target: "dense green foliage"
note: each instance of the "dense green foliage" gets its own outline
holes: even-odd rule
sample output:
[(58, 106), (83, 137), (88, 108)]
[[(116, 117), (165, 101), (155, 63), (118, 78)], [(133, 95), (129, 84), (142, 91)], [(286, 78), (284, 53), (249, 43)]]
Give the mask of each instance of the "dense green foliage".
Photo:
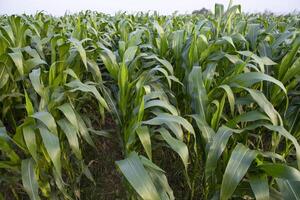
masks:
[[(300, 51), (300, 16), (249, 15), (241, 14), (240, 6), (230, 6), (225, 10), (223, 5), (216, 4), (214, 14), (200, 15), (182, 15), (162, 16), (157, 14), (141, 13), (131, 15), (120, 13), (113, 16), (91, 12), (55, 17), (39, 13), (33, 16), (0, 16), (0, 192), (0, 199), (21, 198), (28, 195), (32, 199), (80, 199), (80, 182), (85, 175), (90, 181), (90, 187), (95, 187), (93, 175), (84, 157), (83, 146), (87, 144), (97, 148), (93, 140), (98, 137), (117, 140), (122, 149), (123, 160), (118, 160), (113, 168), (117, 168), (124, 178), (123, 185), (128, 189), (123, 199), (217, 199), (226, 200), (232, 198), (257, 199), (300, 199)], [(159, 156), (159, 152), (170, 148), (179, 161), (173, 163), (181, 177), (180, 184), (185, 188), (183, 197), (176, 196), (168, 181), (170, 174), (159, 161), (169, 158)], [(104, 126), (108, 118), (113, 120), (114, 128), (107, 130)]]

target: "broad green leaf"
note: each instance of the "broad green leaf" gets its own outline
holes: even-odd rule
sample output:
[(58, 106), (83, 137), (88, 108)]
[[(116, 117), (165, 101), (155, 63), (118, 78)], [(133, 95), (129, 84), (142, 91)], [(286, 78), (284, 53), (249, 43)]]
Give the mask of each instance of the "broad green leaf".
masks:
[(264, 74), (260, 72), (247, 72), (249, 73), (245, 73), (239, 74), (230, 79), (230, 82), (236, 83), (242, 86), (246, 87), (250, 87), (254, 84), (261, 81), (266, 81), (271, 82), (275, 84), (281, 88), (284, 93), (287, 93), (285, 86), (281, 82), (274, 78), (266, 74)]
[(128, 77), (128, 69), (127, 67), (123, 62), (120, 67), (118, 78), (118, 84), (120, 92), (119, 93), (119, 102), (121, 111), (125, 117), (127, 109), (127, 99), (128, 93), (127, 95), (128, 90), (128, 86), (129, 82)]
[(142, 199), (153, 200), (158, 200), (161, 198), (160, 197), (155, 187), (155, 186), (146, 170), (145, 169), (141, 161), (136, 152), (131, 152), (126, 159), (118, 161), (116, 161), (116, 163), (120, 169), (123, 174), (136, 192), (140, 195)]
[(137, 46), (130, 46), (132, 47), (128, 47), (125, 52), (124, 55), (123, 59), (124, 63), (128, 63), (132, 61), (134, 58), (138, 48)]
[(266, 200), (270, 199), (269, 190), (268, 180), (266, 176), (257, 176), (250, 177), (250, 183), (251, 187), (256, 199), (259, 200)]
[(70, 41), (74, 46), (79, 53), (83, 63), (86, 69), (87, 69), (87, 59), (86, 52), (82, 45), (82, 41), (78, 41), (77, 39), (73, 38), (72, 38), (68, 40), (70, 40)]
[(106, 68), (112, 77), (113, 78), (116, 80), (118, 79), (118, 76), (119, 66), (117, 62), (116, 57), (114, 53), (108, 49), (105, 48), (103, 52), (100, 55), (101, 58)]
[(264, 124), (265, 127), (273, 131), (275, 131), (279, 133), (281, 135), (290, 140), (293, 144), (296, 150), (296, 155), (298, 167), (299, 170), (300, 168), (300, 146), (296, 138), (290, 133), (282, 126), (277, 126), (266, 124)]
[(158, 61), (168, 70), (170, 74), (173, 74), (173, 67), (170, 62), (164, 59), (161, 59), (157, 57), (155, 57), (157, 61)]
[(75, 131), (79, 130), (76, 115), (71, 105), (72, 104), (66, 103), (58, 107), (58, 108), (64, 115), (72, 125), (76, 128)]
[(84, 121), (80, 115), (78, 114), (80, 113), (74, 112), (76, 113), (76, 117), (78, 121), (77, 121), (78, 123), (79, 131), (84, 140), (93, 147), (96, 148), (96, 147), (90, 135), (87, 127)]
[(236, 188), (247, 172), (252, 162), (256, 156), (257, 152), (249, 149), (243, 145), (239, 143), (240, 144), (237, 144), (231, 155), (227, 165), (223, 176), (220, 195), (220, 199), (222, 200), (226, 200), (230, 198), (234, 192)]
[(36, 69), (32, 70), (32, 71), (29, 75), (30, 80), (35, 91), (42, 97), (44, 97), (44, 91), (43, 93), (44, 88), (40, 80), (41, 70), (39, 67), (38, 69)]
[(164, 200), (174, 200), (175, 198), (172, 190), (169, 184), (166, 176), (164, 171), (156, 165), (149, 160), (142, 156), (140, 156), (142, 162), (144, 166), (152, 180), (159, 194), (161, 199)]
[(222, 39), (223, 39), (227, 42), (234, 48), (236, 48), (233, 41), (231, 37), (227, 36), (223, 36)]
[(38, 128), (39, 129), (42, 139), (48, 154), (49, 155), (57, 173), (61, 176), (61, 151), (60, 147), (59, 140), (58, 136), (57, 136), (52, 133), (46, 128), (42, 126)]
[(26, 60), (24, 64), (26, 66), (25, 71), (27, 73), (28, 73), (34, 68), (40, 65), (47, 65), (47, 63), (38, 56), (35, 57), (27, 60)]
[(270, 121), (270, 119), (264, 114), (256, 110), (251, 111), (247, 112), (240, 114), (242, 115), (237, 115), (236, 117), (229, 121), (228, 121), (227, 125), (233, 128), (234, 127), (239, 123), (242, 122), (251, 122), (261, 120), (266, 120)]
[(38, 192), (38, 188), (39, 188), (36, 175), (35, 174), (35, 164), (33, 160), (31, 159), (24, 159), (26, 160), (22, 160), (21, 169), (22, 179), (22, 183), (24, 188), (31, 200), (39, 200), (40, 198)]
[(191, 124), (185, 119), (179, 116), (176, 116), (165, 113), (161, 113), (163, 114), (160, 114), (154, 118), (143, 122), (144, 124), (155, 125), (161, 125), (169, 122), (173, 122), (177, 123), (181, 125), (188, 131), (194, 135), (195, 135), (194, 129), (193, 128)]
[(30, 99), (26, 91), (27, 90), (24, 90), (25, 96), (25, 107), (28, 115), (32, 115), (34, 112), (34, 108)]
[(294, 200), (299, 200), (300, 198), (300, 189), (299, 191), (300, 185), (300, 181), (293, 181), (281, 179), (276, 179), (278, 185), (280, 189), (281, 193), (283, 197), (283, 199)]
[(57, 122), (60, 128), (62, 129), (66, 136), (70, 145), (72, 150), (78, 159), (82, 160), (81, 150), (80, 152), (79, 144), (77, 136), (77, 131), (75, 127), (68, 121), (66, 119), (62, 119)]
[(256, 50), (257, 43), (257, 39), (259, 34), (260, 25), (258, 24), (249, 24), (248, 27), (248, 32), (247, 36), (246, 36), (250, 43), (251, 47), (253, 51)]
[(202, 71), (200, 67), (194, 66), (192, 70), (189, 75), (188, 90), (190, 95), (192, 99), (192, 106), (194, 114), (198, 114), (201, 118), (201, 119), (205, 121), (206, 117), (205, 116), (208, 100), (208, 99), (202, 78)]
[(300, 75), (300, 57), (298, 57), (292, 65), (287, 71), (283, 77), (282, 80), (283, 83), (287, 83), (286, 82), (291, 80), (294, 77), (298, 75)]
[(258, 166), (258, 167), (264, 171), (269, 175), (273, 177), (284, 179), (291, 181), (300, 181), (300, 171), (295, 168), (289, 166), (284, 164), (276, 164), (270, 163), (268, 164), (262, 164)]
[(27, 147), (31, 155), (37, 163), (38, 160), (37, 153), (37, 145), (35, 132), (33, 127), (29, 125), (23, 127), (23, 136)]
[(207, 122), (202, 119), (199, 115), (191, 115), (195, 121), (199, 130), (201, 131), (202, 135), (202, 136), (207, 144), (208, 143), (212, 140), (212, 139), (215, 134), (214, 130), (209, 126)]
[(212, 177), (217, 166), (217, 162), (220, 157), (222, 153), (226, 147), (228, 141), (233, 132), (232, 131), (232, 130), (224, 126), (220, 127), (216, 134), (213, 137), (210, 145), (208, 151), (207, 159), (205, 165), (205, 172), (206, 180), (207, 180)]
[(136, 131), (139, 138), (142, 144), (149, 159), (152, 160), (152, 154), (151, 141), (150, 134), (149, 130), (147, 126), (140, 126)]
[(233, 92), (231, 89), (228, 85), (220, 85), (222, 86), (218, 86), (223, 89), (224, 89), (225, 93), (226, 91), (228, 101), (230, 106), (231, 114), (234, 115), (234, 111), (235, 99)]
[(8, 81), (9, 79), (9, 74), (6, 70), (6, 66), (4, 64), (0, 63), (0, 89), (4, 87)]
[(285, 55), (285, 56), (282, 60), (279, 67), (278, 75), (278, 79), (280, 80), (282, 79), (284, 75), (292, 65), (294, 57), (295, 57), (297, 53), (299, 48), (300, 48), (300, 41), (299, 37), (297, 38), (296, 38), (294, 43), (293, 43), (291, 51)]
[(281, 118), (279, 114), (275, 109), (272, 104), (268, 101), (264, 94), (260, 91), (252, 89), (245, 88), (243, 88), (249, 92), (254, 101), (256, 101), (260, 108), (268, 115), (270, 119), (274, 126), (279, 124), (278, 120), (279, 120), (281, 125), (282, 121)]
[(22, 51), (16, 51), (18, 52), (10, 53), (8, 54), (11, 58), (16, 66), (18, 71), (21, 76), (25, 75), (24, 74), (23, 58), (23, 56), (21, 52)]
[(172, 115), (178, 115), (178, 113), (175, 107), (169, 103), (165, 101), (161, 100), (150, 100), (152, 101), (147, 101), (145, 104), (144, 108), (146, 109), (152, 107), (159, 107), (164, 108), (169, 111)]
[(181, 141), (176, 139), (177, 138), (172, 137), (168, 130), (164, 128), (161, 128), (156, 131), (159, 132), (163, 138), (174, 151), (178, 153), (178, 154), (182, 160), (183, 163), (185, 167), (185, 170), (187, 170), (188, 164), (189, 155), (187, 146), (186, 145), (186, 144)]
[(95, 81), (95, 82), (99, 83), (102, 82), (102, 75), (98, 65), (96, 61), (89, 59), (87, 59), (87, 63), (89, 68), (89, 70), (93, 76)]
[(71, 91), (73, 92), (78, 90), (84, 92), (89, 92), (93, 94), (99, 102), (104, 108), (108, 109), (108, 106), (106, 102), (102, 96), (101, 96), (99, 92), (96, 88), (95, 86), (84, 83), (78, 80), (74, 80), (74, 81), (68, 83), (65, 85), (73, 89)]
[(217, 19), (223, 18), (222, 17), (224, 13), (224, 5), (220, 4), (215, 4), (215, 13), (214, 14)]
[(30, 116), (40, 121), (53, 133), (57, 135), (58, 134), (57, 131), (57, 126), (55, 120), (52, 115), (49, 112), (44, 111), (38, 112), (37, 112)]
[(223, 112), (225, 103), (225, 99), (226, 95), (223, 95), (223, 96), (220, 101), (220, 102), (217, 100), (213, 100), (212, 103), (213, 104), (216, 106), (216, 110), (213, 114), (211, 120), (211, 126), (215, 131), (219, 125), (220, 120)]

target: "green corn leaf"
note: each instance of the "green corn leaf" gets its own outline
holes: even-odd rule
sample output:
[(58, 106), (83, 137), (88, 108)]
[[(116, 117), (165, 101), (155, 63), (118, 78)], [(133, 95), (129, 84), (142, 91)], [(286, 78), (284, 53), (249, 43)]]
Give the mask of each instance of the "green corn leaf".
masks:
[(257, 24), (249, 24), (248, 26), (248, 30), (247, 39), (249, 40), (252, 50), (256, 50), (257, 43), (257, 39), (259, 34), (260, 27), (259, 26), (261, 25)]
[(281, 192), (283, 199), (294, 200), (299, 200), (300, 198), (300, 189), (299, 191), (300, 185), (300, 181), (293, 181), (281, 179), (276, 179), (277, 182)]
[(222, 181), (220, 197), (221, 200), (225, 200), (229, 199), (234, 192), (239, 183), (243, 178), (255, 157), (256, 157), (257, 153), (256, 151), (248, 149), (248, 148), (241, 144), (237, 144), (231, 155), (225, 170)]
[(282, 79), (284, 75), (292, 65), (294, 57), (295, 57), (297, 53), (299, 48), (300, 48), (300, 40), (298, 36), (295, 41), (290, 52), (287, 54), (285, 56), (282, 60), (280, 66), (279, 65), (278, 77), (276, 77), (280, 80)]
[(202, 136), (207, 144), (208, 143), (212, 140), (212, 139), (215, 134), (214, 130), (209, 126), (207, 122), (202, 119), (199, 115), (191, 115), (195, 121), (199, 130), (201, 131), (202, 135)]
[(250, 87), (254, 84), (261, 81), (266, 81), (271, 82), (275, 84), (281, 88), (284, 93), (287, 93), (285, 86), (281, 82), (274, 78), (268, 75), (264, 74), (260, 72), (247, 72), (249, 73), (245, 73), (239, 74), (230, 79), (230, 82), (236, 83), (242, 86), (246, 87)]
[(11, 58), (16, 66), (18, 71), (21, 76), (25, 75), (24, 74), (23, 58), (23, 56), (21, 52), (22, 51), (16, 51), (18, 52), (10, 53), (8, 54)]
[(266, 176), (254, 176), (250, 178), (250, 183), (251, 187), (256, 199), (259, 200), (266, 200), (270, 199), (269, 190), (269, 188), (268, 181)]
[(163, 114), (160, 114), (154, 118), (143, 122), (144, 124), (155, 125), (161, 125), (165, 123), (172, 122), (174, 122), (181, 125), (188, 131), (194, 135), (195, 135), (194, 129), (193, 128), (189, 122), (185, 119), (179, 116), (176, 116), (165, 113), (161, 113)]
[(64, 115), (68, 120), (76, 129), (76, 130), (74, 131), (79, 130), (78, 124), (77, 120), (76, 115), (71, 105), (72, 104), (66, 103), (58, 107), (58, 108)]
[(37, 112), (30, 116), (40, 121), (53, 133), (57, 135), (58, 134), (57, 131), (57, 126), (55, 120), (51, 114), (49, 112), (41, 111), (42, 112)]
[(27, 90), (24, 90), (25, 96), (25, 107), (28, 115), (32, 115), (34, 113), (34, 109), (31, 101), (26, 91)]
[(227, 36), (223, 36), (222, 39), (223, 39), (227, 42), (235, 49), (236, 48), (233, 41), (231, 37)]
[(87, 63), (87, 59), (86, 52), (82, 45), (82, 41), (78, 41), (77, 39), (73, 38), (69, 39), (69, 40), (74, 46), (79, 53), (83, 63), (86, 69), (88, 68)]
[(0, 89), (4, 87), (7, 83), (9, 79), (9, 74), (6, 70), (6, 68), (4, 64), (2, 63), (0, 63)]
[(297, 58), (290, 68), (287, 71), (282, 79), (282, 82), (285, 83), (288, 81), (289, 81), (294, 77), (300, 74), (300, 57), (298, 58)]
[(152, 180), (157, 190), (160, 195), (160, 198), (164, 200), (174, 200), (175, 198), (172, 190), (169, 184), (166, 176), (164, 171), (152, 162), (144, 157), (142, 156), (140, 156), (140, 158), (144, 166)]
[(152, 160), (152, 154), (151, 143), (150, 134), (149, 130), (147, 126), (140, 126), (136, 131), (139, 138), (142, 144), (149, 159)]
[(77, 91), (78, 90), (84, 92), (89, 92), (93, 94), (102, 106), (106, 109), (108, 109), (108, 106), (106, 102), (102, 96), (101, 96), (99, 92), (94, 85), (85, 84), (78, 80), (74, 80), (74, 81), (68, 83), (65, 85), (71, 88), (72, 88), (71, 92)]
[(40, 96), (44, 98), (44, 91), (43, 93), (44, 88), (40, 80), (41, 70), (39, 67), (38, 69), (36, 69), (32, 70), (32, 71), (29, 75), (30, 80), (34, 89)]
[(178, 115), (178, 113), (175, 107), (169, 103), (165, 101), (161, 100), (150, 100), (152, 101), (147, 101), (145, 104), (144, 108), (146, 109), (152, 107), (159, 107), (163, 108), (167, 110), (173, 115)]
[(208, 179), (213, 176), (215, 170), (217, 166), (217, 162), (220, 157), (222, 153), (226, 147), (228, 141), (233, 132), (232, 131), (232, 130), (224, 126), (220, 127), (216, 134), (214, 136), (209, 147), (207, 158), (205, 166), (205, 173), (206, 179)]
[(38, 66), (41, 65), (47, 65), (47, 63), (38, 56), (35, 57), (27, 60), (26, 60), (24, 64), (26, 68), (25, 67), (25, 72), (28, 73), (33, 69)]
[(183, 131), (181, 125), (175, 122), (165, 122), (165, 123), (170, 130), (174, 133), (177, 138), (178, 139), (182, 141), (183, 141), (184, 137)]
[(277, 126), (266, 124), (264, 124), (265, 127), (273, 131), (275, 131), (279, 133), (281, 135), (290, 140), (293, 144), (296, 150), (296, 155), (298, 167), (299, 170), (300, 168), (300, 146), (296, 138), (290, 133), (282, 126)]
[(234, 111), (235, 99), (233, 92), (231, 89), (228, 85), (220, 85), (222, 86), (218, 86), (223, 89), (224, 89), (225, 93), (226, 91), (228, 101), (230, 106), (231, 114), (234, 115)]
[(116, 80), (118, 79), (118, 76), (119, 66), (117, 62), (116, 57), (113, 52), (112, 52), (108, 49), (104, 49), (104, 50), (100, 56), (106, 68), (112, 77), (113, 78)]
[(128, 50), (127, 48), (124, 54), (123, 61), (125, 63), (130, 63), (134, 58), (136, 54), (138, 47), (136, 46), (130, 46), (129, 48), (128, 46)]
[(87, 59), (87, 63), (89, 68), (89, 70), (93, 76), (95, 81), (96, 82), (98, 83), (102, 82), (102, 77), (101, 72), (98, 65), (97, 65), (96, 61), (89, 59)]
[(81, 152), (79, 146), (79, 144), (77, 136), (77, 131), (75, 127), (68, 121), (66, 119), (62, 119), (57, 122), (59, 126), (63, 131), (65, 134), (72, 149), (72, 150), (78, 159), (81, 160), (82, 158)]
[(284, 179), (291, 181), (300, 181), (300, 171), (295, 168), (282, 164), (276, 164), (271, 163), (267, 164), (264, 164), (257, 166), (264, 171), (269, 175), (273, 177)]
[(141, 161), (136, 152), (133, 152), (129, 154), (129, 155), (126, 159), (118, 161), (116, 161), (116, 163), (120, 169), (123, 174), (136, 192), (141, 196), (141, 198), (149, 200), (157, 200), (161, 199), (156, 189), (154, 184), (151, 179), (149, 175), (145, 169)]
[(246, 88), (243, 88), (249, 92), (254, 101), (258, 102), (257, 103), (264, 112), (268, 115), (270, 119), (273, 124), (273, 125), (277, 125), (280, 123), (278, 122), (279, 120), (281, 125), (282, 121), (281, 118), (279, 114), (275, 109), (273, 106), (267, 99), (263, 93), (257, 90), (250, 89)]
[(39, 129), (42, 139), (48, 154), (52, 161), (56, 171), (59, 175), (61, 178), (61, 151), (60, 147), (59, 140), (58, 136), (57, 136), (52, 133), (46, 128), (42, 126), (38, 128)]
[(78, 124), (79, 131), (84, 140), (93, 147), (96, 148), (96, 147), (90, 135), (87, 127), (84, 121), (80, 115), (78, 114), (80, 113), (75, 112), (76, 114), (76, 116)]
[(22, 179), (22, 183), (25, 190), (29, 196), (31, 200), (39, 200), (40, 198), (38, 192), (38, 185), (37, 178), (35, 174), (35, 164), (33, 160), (31, 159), (24, 159), (26, 160), (22, 160), (21, 169)]
[(35, 132), (32, 126), (28, 125), (23, 127), (23, 134), (24, 140), (29, 151), (31, 155), (37, 163), (38, 160), (37, 153), (37, 145)]
[(186, 145), (186, 144), (181, 141), (176, 139), (177, 138), (172, 137), (168, 130), (164, 128), (161, 128), (156, 131), (159, 132), (163, 138), (174, 151), (178, 153), (178, 154), (182, 160), (183, 163), (185, 167), (185, 170), (187, 170), (188, 164), (189, 155), (187, 146)]
[(125, 117), (127, 109), (127, 100), (128, 82), (128, 71), (127, 66), (123, 63), (120, 68), (119, 73), (118, 79), (118, 83), (120, 91), (120, 98), (119, 102), (121, 111)]
[(212, 102), (216, 107), (216, 111), (212, 116), (211, 123), (211, 127), (215, 130), (216, 130), (220, 121), (223, 111), (225, 103), (225, 97), (226, 97), (224, 94), (220, 102), (217, 100), (213, 100)]
[(252, 111), (246, 112), (233, 118), (233, 119), (227, 122), (227, 125), (231, 127), (235, 127), (238, 123), (243, 122), (241, 123), (247, 122), (251, 122), (261, 120), (266, 120), (270, 121), (269, 117), (262, 113), (256, 110), (254, 110)]
[(189, 75), (189, 83), (188, 81), (189, 95), (191, 96), (192, 100), (192, 106), (194, 113), (194, 114), (198, 114), (204, 121), (206, 118), (206, 109), (208, 101), (208, 99), (202, 78), (202, 71), (200, 67), (196, 67), (195, 65)]
[(171, 74), (175, 73), (173, 71), (173, 67), (170, 62), (164, 59), (161, 59), (155, 56), (154, 58), (158, 61), (167, 69), (170, 74)]

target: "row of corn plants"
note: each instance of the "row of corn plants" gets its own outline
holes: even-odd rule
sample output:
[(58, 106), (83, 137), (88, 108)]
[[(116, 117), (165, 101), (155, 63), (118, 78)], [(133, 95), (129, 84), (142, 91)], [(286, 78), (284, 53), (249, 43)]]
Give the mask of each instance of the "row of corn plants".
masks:
[[(230, 3), (228, 8), (216, 3), (213, 13), (203, 15), (177, 15), (164, 16), (156, 13), (138, 13), (133, 15), (118, 13), (113, 16), (89, 11), (56, 17), (44, 14), (0, 16), (0, 187), (0, 199), (23, 199), (26, 195), (31, 199), (81, 199), (80, 182), (85, 175), (90, 181), (90, 187), (98, 187), (88, 165), (83, 146), (87, 144), (100, 151), (102, 146), (96, 146), (94, 140), (99, 137), (116, 140), (120, 147), (123, 159), (115, 161), (115, 166), (123, 177), (122, 185), (128, 190), (123, 199), (259, 199), (300, 199), (300, 57), (300, 18), (297, 14), (282, 16), (241, 13), (241, 7)], [(179, 174), (184, 193), (180, 197), (169, 182), (171, 172), (166, 171), (162, 161), (170, 158), (160, 156), (160, 151), (171, 151), (176, 158), (173, 169)], [(106, 118), (114, 120), (114, 129), (106, 130)]]

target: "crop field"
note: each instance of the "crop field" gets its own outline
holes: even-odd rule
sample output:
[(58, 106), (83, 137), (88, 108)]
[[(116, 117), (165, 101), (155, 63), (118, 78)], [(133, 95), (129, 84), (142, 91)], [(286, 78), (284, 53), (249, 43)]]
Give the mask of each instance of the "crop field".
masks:
[(156, 13), (117, 14), (111, 15), (89, 11), (57, 17), (40, 12), (34, 15), (0, 15), (0, 200), (81, 199), (102, 199), (161, 200), (176, 199), (225, 200), (231, 199), (284, 200), (300, 200), (300, 14), (278, 15), (267, 13), (248, 14), (242, 13), (240, 5), (230, 5), (226, 7), (217, 3), (212, 12), (189, 14), (160, 15)]

